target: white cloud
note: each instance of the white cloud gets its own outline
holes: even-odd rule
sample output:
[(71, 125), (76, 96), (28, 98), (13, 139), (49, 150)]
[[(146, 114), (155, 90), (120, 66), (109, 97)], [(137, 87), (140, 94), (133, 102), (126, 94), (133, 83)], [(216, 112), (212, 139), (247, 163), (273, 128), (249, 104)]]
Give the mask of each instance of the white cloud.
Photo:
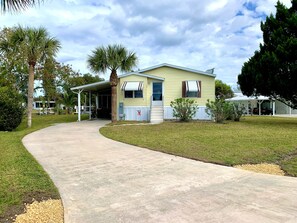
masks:
[[(183, 0), (168, 0), (156, 1), (132, 0), (128, 1), (114, 0), (103, 0), (99, 2), (90, 0), (54, 0), (46, 1), (39, 7), (30, 9), (20, 14), (8, 14), (0, 16), (0, 25), (8, 27), (20, 24), (26, 26), (45, 26), (51, 34), (59, 39), (63, 46), (57, 58), (62, 62), (71, 64), (76, 69), (84, 73), (89, 71), (86, 65), (87, 57), (96, 46), (118, 43), (125, 45), (129, 50), (135, 51), (139, 58), (138, 68), (143, 68), (161, 63), (170, 63), (182, 66), (203, 70), (215, 67), (215, 73), (225, 82), (235, 84), (242, 65), (257, 50), (262, 39), (262, 33), (260, 29), (260, 22), (265, 19), (265, 15), (275, 12), (276, 0)], [(291, 6), (290, 0), (281, 0), (287, 6)], [(104, 78), (109, 78), (107, 73)]]

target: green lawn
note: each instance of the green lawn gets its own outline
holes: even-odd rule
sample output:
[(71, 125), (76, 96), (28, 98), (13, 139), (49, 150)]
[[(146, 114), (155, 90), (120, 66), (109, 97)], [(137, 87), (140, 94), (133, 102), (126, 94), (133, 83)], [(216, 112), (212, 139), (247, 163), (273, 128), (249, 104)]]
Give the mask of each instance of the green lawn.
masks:
[[(24, 147), (21, 141), (23, 137), (27, 134), (55, 123), (66, 122), (72, 122), (77, 120), (77, 115), (54, 115), (42, 116), (34, 115), (32, 123), (33, 123), (32, 128), (28, 129), (26, 127), (26, 121), (25, 119), (15, 132), (0, 132), (0, 210), (0, 222), (7, 222), (11, 222), (10, 216), (11, 217), (18, 213), (22, 212), (24, 207), (23, 202), (31, 202), (33, 198), (37, 200), (41, 200), (51, 198), (59, 198), (59, 194), (56, 188), (47, 174), (31, 155), (27, 151)], [(5, 221), (7, 217), (9, 220)]]
[(239, 122), (229, 122), (225, 124), (218, 124), (211, 122), (192, 122), (188, 123), (170, 122), (166, 122), (159, 125), (109, 126), (99, 129), (104, 136), (112, 139), (139, 146), (151, 149), (194, 159), (231, 166), (238, 164), (245, 164), (249, 163), (253, 164), (265, 162), (279, 164), (288, 175), (297, 176), (297, 118), (285, 118), (262, 116), (264, 117), (251, 116), (253, 117), (245, 117)]

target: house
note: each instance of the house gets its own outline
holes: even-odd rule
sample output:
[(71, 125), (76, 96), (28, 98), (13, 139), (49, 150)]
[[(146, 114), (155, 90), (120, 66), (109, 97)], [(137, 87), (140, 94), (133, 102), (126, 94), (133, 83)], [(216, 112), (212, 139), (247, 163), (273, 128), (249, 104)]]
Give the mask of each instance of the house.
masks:
[(297, 110), (290, 107), (282, 102), (278, 100), (273, 100), (270, 98), (266, 96), (261, 96), (255, 97), (253, 96), (249, 97), (244, 95), (240, 92), (237, 92), (233, 98), (227, 99), (225, 100), (230, 102), (237, 103), (245, 107), (246, 113), (246, 114), (267, 115), (297, 115)]
[(56, 102), (54, 101), (34, 101), (33, 104), (33, 109), (39, 113), (37, 114), (54, 114), (54, 109), (56, 106)]
[[(213, 69), (204, 72), (184, 67), (177, 66), (169, 64), (161, 64), (159, 65), (124, 74), (118, 77), (117, 96), (117, 115), (118, 119), (158, 122), (168, 119), (174, 119), (173, 114), (173, 110), (170, 106), (170, 102), (177, 98), (182, 98), (180, 97), (195, 99), (199, 107), (194, 119), (207, 120), (211, 118), (205, 112), (206, 104), (208, 99), (215, 100), (215, 74), (213, 74)], [(78, 108), (81, 108), (80, 95), (83, 92), (88, 92), (89, 107), (92, 107), (95, 94), (95, 105), (97, 117), (102, 118), (110, 118), (111, 108), (111, 89), (109, 81), (104, 81), (71, 88), (71, 90), (78, 94)], [(80, 121), (80, 111), (78, 111), (79, 116)], [(91, 111), (90, 116), (91, 119)]]

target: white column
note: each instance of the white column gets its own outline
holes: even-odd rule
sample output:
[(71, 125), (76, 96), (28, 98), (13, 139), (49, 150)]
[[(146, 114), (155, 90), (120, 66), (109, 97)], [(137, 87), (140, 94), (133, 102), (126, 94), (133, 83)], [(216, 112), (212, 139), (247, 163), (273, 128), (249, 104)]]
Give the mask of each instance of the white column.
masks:
[(99, 99), (98, 94), (97, 92), (96, 99), (96, 111), (99, 107)]
[(275, 114), (275, 99), (272, 104), (273, 114), (274, 116)]
[(259, 115), (261, 115), (261, 105), (263, 101), (262, 99), (262, 101), (258, 101), (259, 109)]
[(80, 123), (81, 119), (81, 91), (78, 91), (78, 120)]
[(92, 107), (91, 100), (92, 94), (90, 90), (89, 92), (89, 119), (93, 118), (92, 117), (92, 110), (91, 105)]

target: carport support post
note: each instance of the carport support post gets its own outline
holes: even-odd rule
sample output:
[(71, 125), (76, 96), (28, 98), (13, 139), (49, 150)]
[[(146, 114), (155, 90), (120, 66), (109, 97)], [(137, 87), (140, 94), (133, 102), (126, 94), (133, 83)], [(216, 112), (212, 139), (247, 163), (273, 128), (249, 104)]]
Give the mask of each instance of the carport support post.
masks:
[(263, 101), (264, 100), (259, 101), (261, 100), (258, 100), (259, 110), (259, 115), (261, 115), (261, 105)]
[(90, 121), (92, 118), (92, 107), (91, 103), (92, 95), (91, 91), (89, 91), (89, 117)]
[(96, 112), (99, 107), (99, 101), (98, 92), (96, 95)]
[(81, 92), (84, 90), (79, 90), (77, 94), (78, 94), (78, 120), (80, 123), (81, 119)]
[(274, 99), (272, 104), (273, 114), (272, 114), (274, 117), (275, 113), (275, 101)]

